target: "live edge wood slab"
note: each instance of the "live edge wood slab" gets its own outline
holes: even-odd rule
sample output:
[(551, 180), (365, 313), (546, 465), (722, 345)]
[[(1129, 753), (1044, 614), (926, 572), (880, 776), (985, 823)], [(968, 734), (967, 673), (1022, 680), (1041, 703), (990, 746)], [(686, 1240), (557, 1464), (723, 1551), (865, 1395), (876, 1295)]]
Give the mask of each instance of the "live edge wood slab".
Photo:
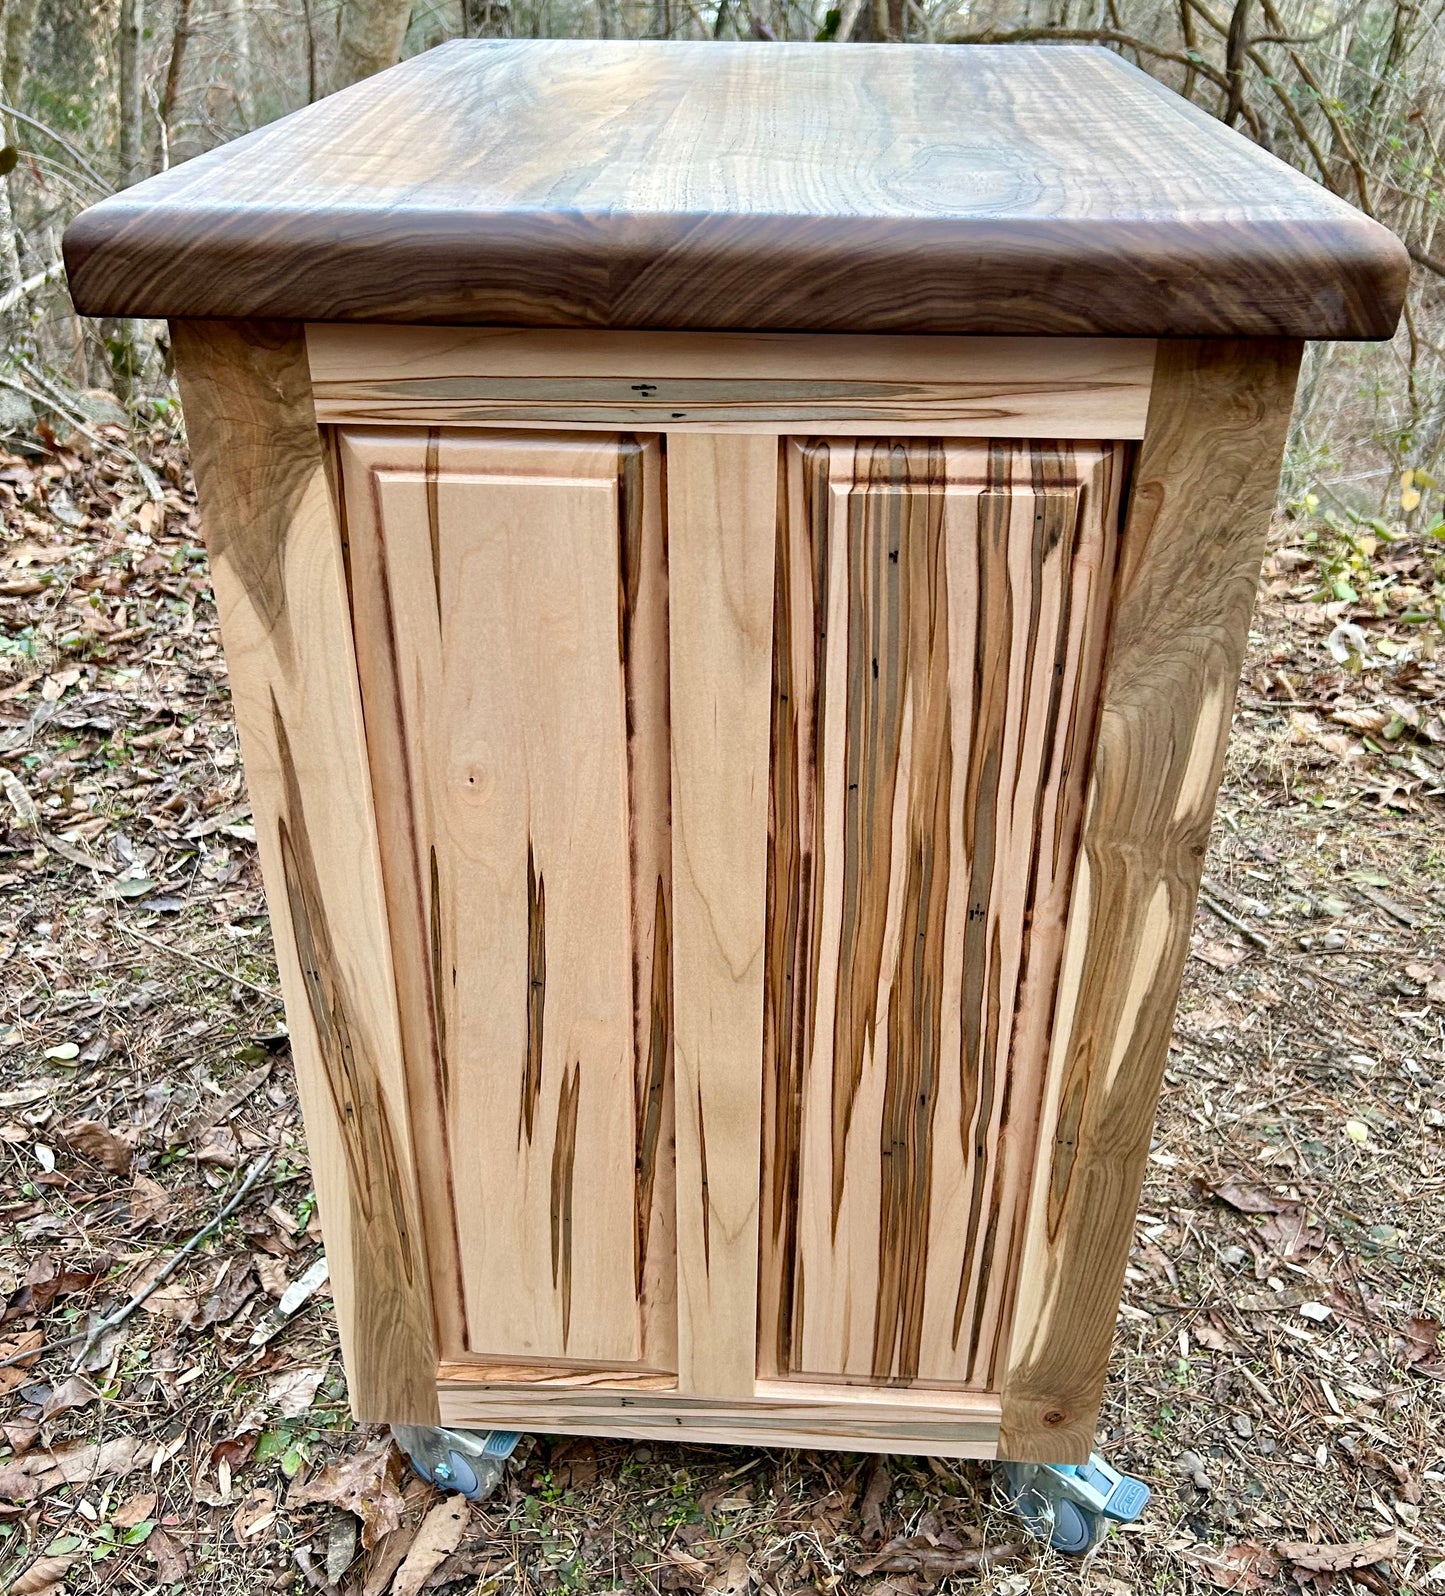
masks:
[(1303, 338), (1386, 336), (1399, 312), (1404, 255), (1391, 236), (1099, 51), (526, 43), (450, 45), (102, 204), (65, 241), (77, 306), (89, 314), (170, 316), (354, 1408), (365, 1419), (1065, 1462), (1089, 1453)]

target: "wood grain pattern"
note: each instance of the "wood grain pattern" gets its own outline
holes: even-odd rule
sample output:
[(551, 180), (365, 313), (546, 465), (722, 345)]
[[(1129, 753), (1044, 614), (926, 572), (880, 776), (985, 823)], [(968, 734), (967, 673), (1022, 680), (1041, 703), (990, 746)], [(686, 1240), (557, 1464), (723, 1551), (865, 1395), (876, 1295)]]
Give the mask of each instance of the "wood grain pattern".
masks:
[(172, 333), (278, 959), (353, 1408), (359, 1419), (436, 1423), (436, 1355), (379, 860), (337, 516), (309, 397), (304, 347), (299, 327), (178, 323)]
[(860, 1392), (857, 1388), (760, 1382), (751, 1398), (722, 1400), (641, 1386), (611, 1391), (570, 1384), (491, 1385), (443, 1377), (437, 1395), (443, 1423), (466, 1427), (497, 1427), (553, 1433), (629, 1437), (674, 1442), (837, 1449), (987, 1459), (997, 1456), (999, 1415), (998, 1398), (979, 1393), (940, 1394), (889, 1390), (886, 1394)]
[(1046, 1108), (1008, 1369), (1003, 1387), (1005, 1456), (1080, 1461), (1089, 1451), (1106, 1373), (1114, 1323), (1253, 600), (1288, 425), (1299, 355), (1294, 342), (1161, 344), (1148, 425), (1121, 539), (1120, 566), (1082, 845), (1054, 1020)]
[(925, 333), (1389, 337), (1409, 273), (1405, 249), (1383, 228), (1104, 50), (1056, 46), (983, 47), (481, 40), (452, 42), (102, 202), (71, 223), (64, 244), (71, 294), (86, 315), (231, 316), (537, 326)]
[(755, 1380), (765, 880), (768, 785), (768, 701), (778, 445), (770, 438), (689, 436), (668, 439), (668, 557), (671, 649), (673, 878), (679, 1338), (679, 1388), (716, 1398), (752, 1395)]
[(781, 1375), (992, 1389), (1016, 1273), (1037, 1116), (1044, 1037), (1031, 1015), (1052, 986), (1078, 831), (1124, 464), (1119, 446), (876, 441), (789, 443), (777, 561), (765, 1058), (762, 1367)]
[(658, 440), (345, 430), (338, 440), (351, 550), (358, 664), (368, 723), (415, 1113), (443, 1356), (518, 1360), (542, 1357), (671, 1368), (674, 1356), (667, 719), (667, 631), (661, 461)]
[(326, 423), (389, 422), (520, 425), (826, 434), (883, 433), (1128, 439), (1142, 437), (1155, 352), (1149, 339), (1023, 339), (516, 331), (316, 324), (307, 329), (317, 415)]

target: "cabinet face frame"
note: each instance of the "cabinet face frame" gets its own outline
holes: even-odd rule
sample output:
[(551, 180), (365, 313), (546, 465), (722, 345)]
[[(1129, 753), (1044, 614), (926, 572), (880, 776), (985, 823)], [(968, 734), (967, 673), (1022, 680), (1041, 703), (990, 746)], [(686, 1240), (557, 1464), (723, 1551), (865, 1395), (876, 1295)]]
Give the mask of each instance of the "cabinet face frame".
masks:
[[(509, 333), (248, 323), (174, 323), (175, 348), (287, 1005), (354, 1406), (364, 1420), (503, 1424), (524, 1428), (1071, 1462), (1087, 1456), (1101, 1399), (1116, 1310), (1299, 359), (1299, 342), (829, 338)], [(1141, 438), (1122, 527), (1077, 871), (1056, 994), (1016, 1311), (999, 1390), (959, 1395), (760, 1379), (735, 1361), (743, 1314), (735, 1295), (687, 1272), (687, 1259), (710, 1254), (716, 1217), (678, 1202), (680, 1359), (699, 1374), (692, 1388), (607, 1390), (584, 1368), (527, 1380), (503, 1365), (479, 1382), (440, 1358), (420, 1228), (417, 1165), (364, 722), (356, 682), (348, 544), (323, 422), (560, 427), (665, 431), (697, 510), (668, 554), (698, 647), (672, 653), (694, 693), (712, 696), (754, 753), (720, 763), (724, 741), (673, 749), (674, 873), (690, 825), (687, 880), (674, 879), (676, 953), (716, 999), (677, 1024), (678, 1145), (712, 1114), (748, 1134), (739, 1116), (758, 1083), (707, 1071), (712, 1049), (761, 1041), (763, 893), (773, 546), (725, 535), (729, 515), (751, 524), (747, 463), (784, 434)], [(720, 1226), (729, 1279), (757, 1278), (757, 1187), (752, 1206)], [(695, 815), (689, 810), (688, 771), (728, 778)], [(335, 352), (392, 350), (380, 383)], [(397, 381), (395, 355), (415, 343), (416, 372)]]

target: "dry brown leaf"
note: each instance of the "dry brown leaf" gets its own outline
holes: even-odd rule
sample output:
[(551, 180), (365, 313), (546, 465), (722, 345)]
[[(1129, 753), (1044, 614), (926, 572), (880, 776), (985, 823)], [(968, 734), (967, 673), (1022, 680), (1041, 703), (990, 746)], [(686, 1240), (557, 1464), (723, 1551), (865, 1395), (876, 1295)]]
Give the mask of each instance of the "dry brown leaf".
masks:
[[(38, 1355), (38, 1349), (35, 1357), (27, 1358), (7, 1368), (0, 1368), (0, 1395), (4, 1395), (28, 1383), (29, 1377), (27, 1370), (33, 1368)], [(20, 1334), (10, 1341), (0, 1342), (0, 1362), (42, 1346), (44, 1341), (43, 1331), (31, 1330)]]
[(1248, 956), (1248, 950), (1242, 942), (1201, 939), (1191, 946), (1191, 956), (1212, 967), (1221, 970), (1228, 970), (1243, 962)]
[(123, 1436), (99, 1443), (70, 1443), (49, 1449), (33, 1451), (0, 1465), (0, 1498), (16, 1501), (28, 1501), (61, 1484), (89, 1484), (107, 1477), (127, 1474), (149, 1466), (158, 1449), (156, 1445), (132, 1436)]
[(891, 1472), (884, 1457), (878, 1456), (872, 1464), (860, 1506), (863, 1533), (862, 1537), (865, 1542), (881, 1542), (886, 1538), (882, 1511), (892, 1484)]
[(1252, 1541), (1224, 1547), (1217, 1557), (1200, 1558), (1200, 1564), (1212, 1582), (1221, 1589), (1250, 1591), (1261, 1589), (1277, 1576), (1281, 1564), (1270, 1549)]
[(1235, 1350), (1235, 1343), (1216, 1314), (1210, 1313), (1207, 1318), (1198, 1320), (1189, 1327), (1189, 1335), (1199, 1345), (1211, 1351), (1229, 1352)]
[(252, 1263), (262, 1289), (271, 1299), (279, 1299), (287, 1288), (289, 1281), (284, 1260), (264, 1253), (252, 1253)]
[(254, 1537), (274, 1522), (276, 1515), (276, 1495), (269, 1490), (260, 1487), (249, 1493), (232, 1518), (232, 1531), (237, 1541), (242, 1543)]
[(270, 1378), (260, 1396), (240, 1422), (242, 1431), (250, 1427), (262, 1428), (272, 1416), (287, 1419), (299, 1418), (310, 1409), (327, 1367), (323, 1365), (307, 1366), (286, 1370)]
[(1319, 1572), (1335, 1572), (1365, 1568), (1395, 1558), (1399, 1550), (1397, 1534), (1391, 1533), (1371, 1541), (1331, 1545), (1311, 1542), (1278, 1542), (1273, 1551), (1281, 1559), (1300, 1569)]
[(1279, 1214), (1298, 1206), (1287, 1199), (1278, 1198), (1262, 1187), (1239, 1176), (1227, 1176), (1219, 1181), (1206, 1183), (1206, 1189), (1219, 1199), (1240, 1212), (1255, 1214)]
[(221, 1168), (234, 1169), (239, 1165), (239, 1145), (235, 1136), (228, 1126), (222, 1125), (208, 1129), (197, 1141), (195, 1155), (198, 1162), (211, 1164)]
[(64, 1139), (72, 1149), (116, 1175), (125, 1175), (130, 1172), (134, 1153), (134, 1141), (126, 1135), (116, 1132), (99, 1121), (81, 1119), (63, 1128)]
[(389, 1588), (395, 1574), (408, 1552), (420, 1526), (421, 1518), (417, 1515), (401, 1524), (394, 1532), (384, 1538), (368, 1559), (362, 1587), (362, 1596), (382, 1596)]
[(30, 1450), (39, 1439), (39, 1424), (27, 1421), (0, 1424), (0, 1434), (13, 1453), (17, 1456)]
[(388, 1436), (357, 1453), (349, 1454), (327, 1464), (313, 1479), (292, 1489), (287, 1498), (288, 1507), (321, 1501), (351, 1512), (362, 1522), (362, 1546), (369, 1551), (400, 1525), (403, 1499), (397, 1485), (401, 1457)]
[(704, 1583), (702, 1596), (744, 1596), (750, 1585), (751, 1579), (747, 1555), (741, 1552), (734, 1552), (725, 1568), (714, 1570)]
[(82, 1375), (76, 1374), (69, 1377), (53, 1389), (43, 1405), (41, 1415), (42, 1421), (47, 1421), (61, 1414), (86, 1405), (99, 1399), (100, 1393), (96, 1386)]
[(191, 1327), (198, 1329), (229, 1322), (257, 1291), (248, 1253), (232, 1258), (217, 1279), (205, 1301), (191, 1321)]
[(41, 1596), (56, 1589), (77, 1559), (78, 1554), (71, 1554), (37, 1557), (7, 1588), (9, 1596)]
[(121, 1529), (129, 1529), (151, 1516), (157, 1506), (158, 1498), (155, 1493), (145, 1493), (129, 1498), (110, 1514), (110, 1523), (115, 1527)]
[(190, 1560), (188, 1552), (163, 1528), (157, 1527), (146, 1540), (145, 1549), (156, 1565), (157, 1582), (164, 1587), (184, 1583), (190, 1571)]
[(1284, 1211), (1267, 1216), (1257, 1229), (1258, 1236), (1275, 1255), (1286, 1260), (1308, 1256), (1321, 1250), (1326, 1240), (1324, 1232), (1309, 1225), (1302, 1210)]
[(1406, 964), (1406, 975), (1424, 987), (1424, 994), (1427, 1000), (1432, 1003), (1445, 1005), (1445, 963), (1426, 964), (1417, 962)]
[(130, 1198), (130, 1220), (132, 1228), (137, 1229), (164, 1222), (170, 1216), (171, 1202), (169, 1194), (161, 1184), (142, 1174), (137, 1173), (133, 1180)]
[(470, 1505), (465, 1497), (446, 1497), (427, 1513), (405, 1558), (397, 1572), (391, 1587), (392, 1596), (416, 1596), (427, 1579), (456, 1548), (465, 1534), (470, 1514)]

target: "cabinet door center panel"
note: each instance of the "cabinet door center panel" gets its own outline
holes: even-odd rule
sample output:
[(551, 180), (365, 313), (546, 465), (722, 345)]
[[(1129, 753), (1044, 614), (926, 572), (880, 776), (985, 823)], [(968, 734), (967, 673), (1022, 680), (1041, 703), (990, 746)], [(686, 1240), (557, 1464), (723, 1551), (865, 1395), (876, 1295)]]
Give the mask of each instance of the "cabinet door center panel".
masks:
[(777, 556), (765, 1040), (759, 1370), (771, 1375), (997, 1390), (1022, 1237), (1068, 889), (1081, 818), (1123, 465), (1119, 446), (910, 440), (785, 442)]
[(428, 1244), (443, 1357), (673, 1367), (675, 1332), (670, 1072), (667, 647), (660, 443), (603, 434), (527, 436), (345, 429), (338, 436), (350, 551), (357, 652), (379, 817)]

